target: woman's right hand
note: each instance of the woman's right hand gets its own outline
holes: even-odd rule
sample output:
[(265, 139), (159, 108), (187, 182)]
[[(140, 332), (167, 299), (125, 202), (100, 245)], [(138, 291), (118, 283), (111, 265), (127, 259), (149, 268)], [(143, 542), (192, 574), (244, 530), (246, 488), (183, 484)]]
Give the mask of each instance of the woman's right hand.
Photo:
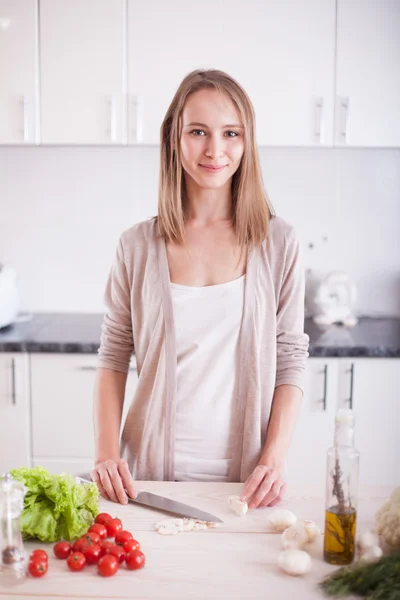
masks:
[(134, 485), (133, 479), (127, 463), (124, 459), (110, 459), (97, 462), (90, 474), (92, 481), (96, 483), (100, 494), (105, 499), (124, 504), (128, 503), (127, 493), (130, 497), (135, 498), (137, 494)]

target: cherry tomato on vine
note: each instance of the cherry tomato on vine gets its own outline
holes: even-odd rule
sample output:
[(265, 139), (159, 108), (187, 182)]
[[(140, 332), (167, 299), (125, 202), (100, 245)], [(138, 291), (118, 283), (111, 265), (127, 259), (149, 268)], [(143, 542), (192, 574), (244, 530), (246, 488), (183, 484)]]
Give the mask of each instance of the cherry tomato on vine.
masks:
[(100, 536), (100, 540), (104, 540), (107, 536), (107, 530), (104, 524), (96, 523), (89, 528), (88, 533), (91, 532), (95, 533)]
[(113, 542), (112, 542), (108, 540), (102, 540), (100, 543), (101, 550), (101, 554), (102, 556), (106, 554), (108, 554), (110, 548), (114, 546)]
[(43, 560), (48, 561), (48, 555), (46, 551), (42, 549), (35, 549), (30, 555), (30, 559), (35, 558), (39, 558)]
[(130, 570), (135, 570), (139, 569), (143, 567), (145, 563), (145, 555), (139, 550), (133, 550), (126, 555), (125, 559), (127, 568)]
[(85, 567), (86, 563), (86, 559), (83, 553), (79, 552), (73, 552), (68, 556), (67, 560), (67, 564), (70, 570), (73, 571), (80, 571)]
[(103, 525), (108, 521), (112, 519), (112, 517), (110, 514), (103, 512), (104, 513), (100, 513), (96, 516), (95, 521), (96, 524), (103, 524)]
[(48, 569), (48, 561), (38, 556), (33, 557), (29, 560), (28, 569), (29, 574), (34, 577), (41, 577), (47, 573)]
[(87, 564), (90, 565), (97, 564), (97, 563), (102, 555), (102, 550), (99, 544), (89, 544), (84, 547), (82, 552), (84, 555), (86, 559)]
[(140, 550), (140, 545), (138, 541), (134, 539), (130, 539), (124, 543), (123, 546), (125, 553), (131, 552), (133, 550)]
[(73, 543), (72, 548), (73, 551), (76, 552), (82, 552), (83, 548), (87, 545), (87, 540), (83, 537), (81, 537)]
[(113, 518), (108, 521), (105, 524), (107, 531), (107, 536), (110, 537), (115, 537), (118, 532), (122, 530), (123, 526), (121, 520), (117, 518)]
[(72, 551), (72, 547), (70, 543), (65, 541), (61, 541), (57, 543), (56, 543), (53, 548), (54, 555), (59, 559), (66, 559)]
[(106, 577), (112, 576), (118, 571), (119, 565), (118, 559), (116, 557), (109, 554), (104, 555), (106, 556), (101, 557), (98, 563), (98, 572), (101, 576)]
[(133, 539), (133, 536), (129, 531), (123, 530), (120, 531), (119, 530), (115, 536), (115, 543), (122, 546), (129, 540)]
[(113, 545), (112, 547), (108, 549), (107, 554), (111, 555), (116, 557), (119, 563), (120, 563), (124, 562), (125, 558), (125, 552), (122, 546), (117, 545)]

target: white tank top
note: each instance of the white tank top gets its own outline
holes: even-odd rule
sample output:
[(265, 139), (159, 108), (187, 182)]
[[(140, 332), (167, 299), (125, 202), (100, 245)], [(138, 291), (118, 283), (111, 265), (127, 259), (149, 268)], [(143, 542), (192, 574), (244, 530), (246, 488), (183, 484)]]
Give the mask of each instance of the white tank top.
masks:
[(238, 354), (238, 343), (243, 311), (245, 282), (245, 275), (235, 280), (214, 286), (192, 287), (171, 283), (177, 350), (177, 389), (175, 455), (175, 480), (180, 481), (227, 481), (232, 453), (234, 404)]

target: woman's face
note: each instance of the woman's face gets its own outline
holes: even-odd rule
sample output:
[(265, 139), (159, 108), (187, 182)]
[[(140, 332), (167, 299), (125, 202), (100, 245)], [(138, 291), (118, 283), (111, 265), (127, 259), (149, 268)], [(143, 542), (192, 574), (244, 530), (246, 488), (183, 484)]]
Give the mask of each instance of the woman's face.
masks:
[(186, 173), (199, 187), (217, 189), (231, 184), (231, 178), (238, 168), (244, 151), (244, 130), (237, 111), (231, 100), (224, 94), (212, 89), (202, 89), (189, 96), (182, 114), (181, 153), (182, 165)]

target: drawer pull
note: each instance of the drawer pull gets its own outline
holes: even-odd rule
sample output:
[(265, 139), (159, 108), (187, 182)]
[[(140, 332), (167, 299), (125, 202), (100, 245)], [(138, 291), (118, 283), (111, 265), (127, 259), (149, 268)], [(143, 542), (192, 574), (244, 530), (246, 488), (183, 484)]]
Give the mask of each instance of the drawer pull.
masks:
[[(97, 370), (97, 366), (93, 365), (85, 365), (77, 367), (78, 370), (83, 371), (95, 371)], [(129, 367), (129, 371), (132, 372), (137, 372), (137, 368), (136, 365), (130, 365)]]
[(347, 372), (351, 373), (350, 374), (350, 395), (349, 397), (346, 401), (348, 402), (350, 410), (351, 409), (353, 408), (353, 397), (354, 377), (354, 363), (352, 363), (350, 368)]
[(11, 360), (11, 374), (12, 394), (12, 405), (16, 406), (16, 383), (15, 364), (15, 360), (13, 357)]
[(322, 97), (317, 100), (316, 104), (317, 114), (317, 125), (315, 135), (319, 143), (322, 144), (324, 139), (324, 101)]
[(327, 379), (328, 365), (325, 365), (323, 370), (321, 371), (324, 375), (323, 395), (323, 397), (321, 401), (323, 406), (323, 410), (326, 411), (327, 403)]

